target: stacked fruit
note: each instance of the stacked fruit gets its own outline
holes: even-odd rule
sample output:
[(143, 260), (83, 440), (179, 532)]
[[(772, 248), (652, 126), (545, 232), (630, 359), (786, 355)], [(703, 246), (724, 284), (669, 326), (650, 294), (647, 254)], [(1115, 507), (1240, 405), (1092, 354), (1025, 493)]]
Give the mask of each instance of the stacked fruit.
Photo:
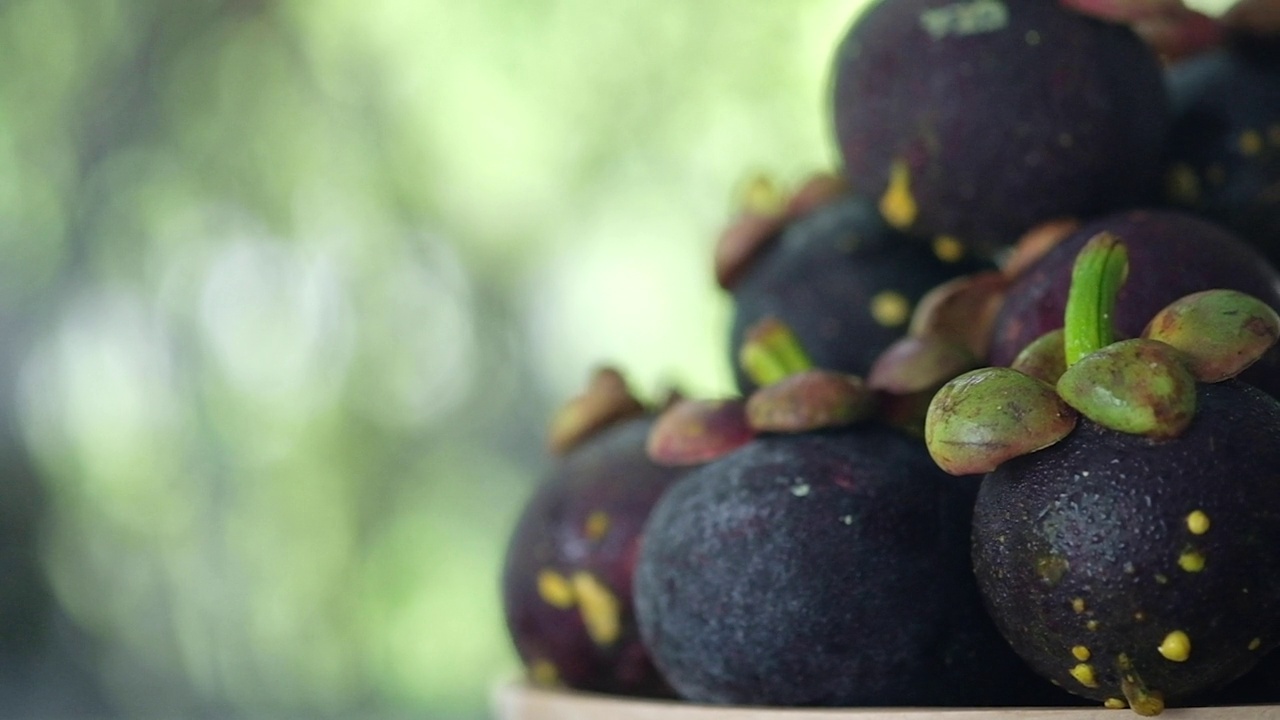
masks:
[(856, 19), (835, 54), (833, 121), (844, 165), (839, 175), (817, 175), (789, 194), (758, 178), (715, 247), (715, 276), (736, 303), (730, 341), (741, 397), (716, 400), (674, 398), (661, 410), (640, 407), (615, 371), (605, 372), (556, 419), (553, 436), (565, 460), (535, 495), (512, 539), (503, 581), (509, 627), (533, 682), (623, 694), (670, 695), (698, 702), (770, 705), (1069, 705), (1092, 701), (1149, 715), (1175, 705), (1275, 700), (1280, 638), (1280, 334), (1280, 276), (1268, 261), (1280, 255), (1280, 2), (1245, 0), (1215, 21), (1172, 0), (877, 0)]

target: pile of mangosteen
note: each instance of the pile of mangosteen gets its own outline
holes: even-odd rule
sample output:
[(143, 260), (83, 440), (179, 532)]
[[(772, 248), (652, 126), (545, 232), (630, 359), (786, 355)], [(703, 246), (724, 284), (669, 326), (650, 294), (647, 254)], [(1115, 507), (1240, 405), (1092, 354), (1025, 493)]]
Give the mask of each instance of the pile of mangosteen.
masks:
[(533, 684), (640, 697), (752, 706), (1065, 706), (1099, 704), (1154, 716), (1166, 707), (1280, 702), (1280, 275), (1272, 264), (1280, 259), (1280, 0), (1242, 0), (1220, 17), (1208, 17), (1170, 0), (875, 0), (855, 17), (833, 58), (831, 119), (843, 166), (786, 190), (764, 177), (749, 182), (708, 263), (736, 308), (727, 343), (740, 394), (722, 398), (673, 397), (653, 408), (638, 403), (618, 370), (605, 369), (551, 421), (555, 468), (542, 480), (512, 535), (502, 579), (510, 635)]

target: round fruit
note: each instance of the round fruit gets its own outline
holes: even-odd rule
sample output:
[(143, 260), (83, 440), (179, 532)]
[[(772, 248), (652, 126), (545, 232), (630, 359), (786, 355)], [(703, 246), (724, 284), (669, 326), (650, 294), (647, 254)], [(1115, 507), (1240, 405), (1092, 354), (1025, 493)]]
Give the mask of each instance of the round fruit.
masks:
[(1043, 221), (1066, 216), (1086, 217), (1144, 203), (1158, 195), (1161, 163), (1168, 129), (1168, 100), (1156, 54), (1126, 26), (1099, 21), (1068, 9), (1056, 0), (879, 0), (855, 21), (839, 48), (834, 71), (834, 120), (847, 178), (854, 191), (880, 200), (880, 210), (894, 227), (931, 237), (948, 235), (987, 253), (1011, 245), (1023, 232)]
[(933, 465), (919, 442), (887, 428), (861, 428), (786, 436), (765, 436), (691, 473), (668, 492), (651, 516), (636, 575), (636, 604), (642, 635), (663, 673), (682, 697), (700, 702), (781, 705), (983, 705), (1031, 703), (1058, 694), (1032, 676), (995, 633), (977, 595), (967, 554), (974, 479), (950, 479)]
[(533, 683), (631, 695), (669, 695), (640, 641), (631, 604), (632, 579), (642, 528), (655, 501), (684, 471), (655, 465), (646, 457), (645, 444), (653, 419), (637, 417), (610, 425), (572, 449), (540, 485), (526, 507), (511, 538), (502, 577), (504, 606), (509, 632)]

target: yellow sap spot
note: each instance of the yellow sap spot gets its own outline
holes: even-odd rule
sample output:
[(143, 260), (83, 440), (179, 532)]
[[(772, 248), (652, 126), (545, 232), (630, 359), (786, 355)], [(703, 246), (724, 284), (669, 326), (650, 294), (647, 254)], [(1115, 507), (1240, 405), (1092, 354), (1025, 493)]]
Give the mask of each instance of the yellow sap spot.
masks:
[(1073, 647), (1071, 651), (1073, 656), (1078, 660), (1082, 662), (1086, 661), (1092, 656), (1090, 651), (1086, 646), (1078, 645)]
[(873, 319), (879, 324), (886, 327), (894, 327), (902, 325), (909, 319), (911, 309), (909, 301), (902, 294), (888, 290), (877, 294), (871, 299), (870, 312)]
[(1254, 637), (1247, 646), (1249, 650), (1257, 650), (1261, 645), (1261, 639)]
[(1166, 186), (1169, 196), (1176, 201), (1185, 204), (1194, 204), (1198, 202), (1201, 196), (1200, 181), (1195, 171), (1191, 166), (1184, 163), (1177, 163), (1169, 169), (1166, 179)]
[(1086, 628), (1091, 631), (1096, 631), (1099, 626), (1099, 622), (1096, 620), (1089, 620), (1086, 624)]
[(1246, 156), (1250, 156), (1258, 154), (1263, 148), (1263, 141), (1259, 133), (1254, 130), (1248, 130), (1241, 134), (1239, 138), (1239, 148), (1241, 153)]
[(889, 184), (879, 202), (879, 208), (882, 215), (889, 224), (900, 230), (908, 229), (916, 220), (918, 209), (916, 202), (910, 191), (910, 172), (905, 162), (898, 160), (893, 163), (890, 170)]
[(1186, 522), (1188, 529), (1192, 534), (1201, 535), (1208, 531), (1210, 527), (1210, 521), (1208, 516), (1201, 510), (1197, 509), (1186, 516)]
[(1127, 703), (1124, 699), (1112, 697), (1104, 699), (1104, 707), (1111, 709), (1123, 709), (1127, 707)]
[(1070, 670), (1069, 674), (1085, 687), (1093, 688), (1098, 686), (1092, 666), (1086, 663), (1079, 663)]
[(588, 516), (585, 523), (584, 528), (585, 533), (588, 539), (595, 541), (601, 539), (607, 532), (610, 526), (610, 519), (607, 513), (603, 511), (595, 511)]
[(1186, 633), (1180, 630), (1176, 630), (1168, 633), (1158, 648), (1160, 654), (1170, 661), (1179, 662), (1185, 662), (1189, 657), (1191, 646), (1190, 640)]
[(1076, 597), (1071, 602), (1072, 609), (1077, 613), (1083, 613), (1086, 609), (1086, 604), (1084, 598)]
[(760, 173), (746, 179), (736, 191), (736, 203), (741, 211), (752, 214), (772, 217), (782, 214), (786, 208), (787, 198), (774, 179), (769, 175)]
[(550, 661), (544, 659), (540, 659), (533, 662), (530, 666), (530, 677), (534, 684), (541, 686), (554, 686), (559, 684), (559, 675), (557, 667)]
[(606, 646), (616, 641), (620, 634), (620, 607), (616, 596), (596, 578), (587, 572), (579, 571), (572, 576), (572, 585), (579, 602), (580, 612), (588, 634), (597, 645)]
[(1205, 559), (1203, 554), (1193, 549), (1188, 548), (1179, 556), (1178, 563), (1181, 568), (1186, 572), (1195, 573), (1200, 572), (1205, 567)]
[(934, 240), (932, 245), (935, 256), (944, 262), (951, 263), (957, 262), (964, 257), (965, 251), (964, 245), (954, 236), (946, 235), (939, 235)]
[(559, 609), (567, 609), (574, 605), (575, 600), (573, 587), (563, 576), (553, 570), (544, 569), (537, 575), (537, 586), (539, 597), (548, 604)]

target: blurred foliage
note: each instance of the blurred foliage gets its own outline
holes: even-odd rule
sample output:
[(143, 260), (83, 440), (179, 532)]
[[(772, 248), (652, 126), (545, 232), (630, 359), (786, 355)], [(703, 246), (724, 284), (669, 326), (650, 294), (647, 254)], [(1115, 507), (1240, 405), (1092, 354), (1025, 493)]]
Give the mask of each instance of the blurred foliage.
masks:
[(835, 161), (826, 118), (827, 66), (837, 38), (863, 0), (701, 0), (696, 3), (576, 0), (6, 0), (0, 7), (0, 387), (0, 713), (144, 716), (485, 716), (488, 688), (517, 669), (500, 617), (497, 578), (507, 532), (545, 465), (541, 428), (552, 407), (578, 389), (598, 362), (620, 363), (642, 394), (655, 398), (672, 382), (698, 394), (728, 393), (726, 303), (711, 281), (709, 251), (738, 179), (761, 168), (790, 181)]

